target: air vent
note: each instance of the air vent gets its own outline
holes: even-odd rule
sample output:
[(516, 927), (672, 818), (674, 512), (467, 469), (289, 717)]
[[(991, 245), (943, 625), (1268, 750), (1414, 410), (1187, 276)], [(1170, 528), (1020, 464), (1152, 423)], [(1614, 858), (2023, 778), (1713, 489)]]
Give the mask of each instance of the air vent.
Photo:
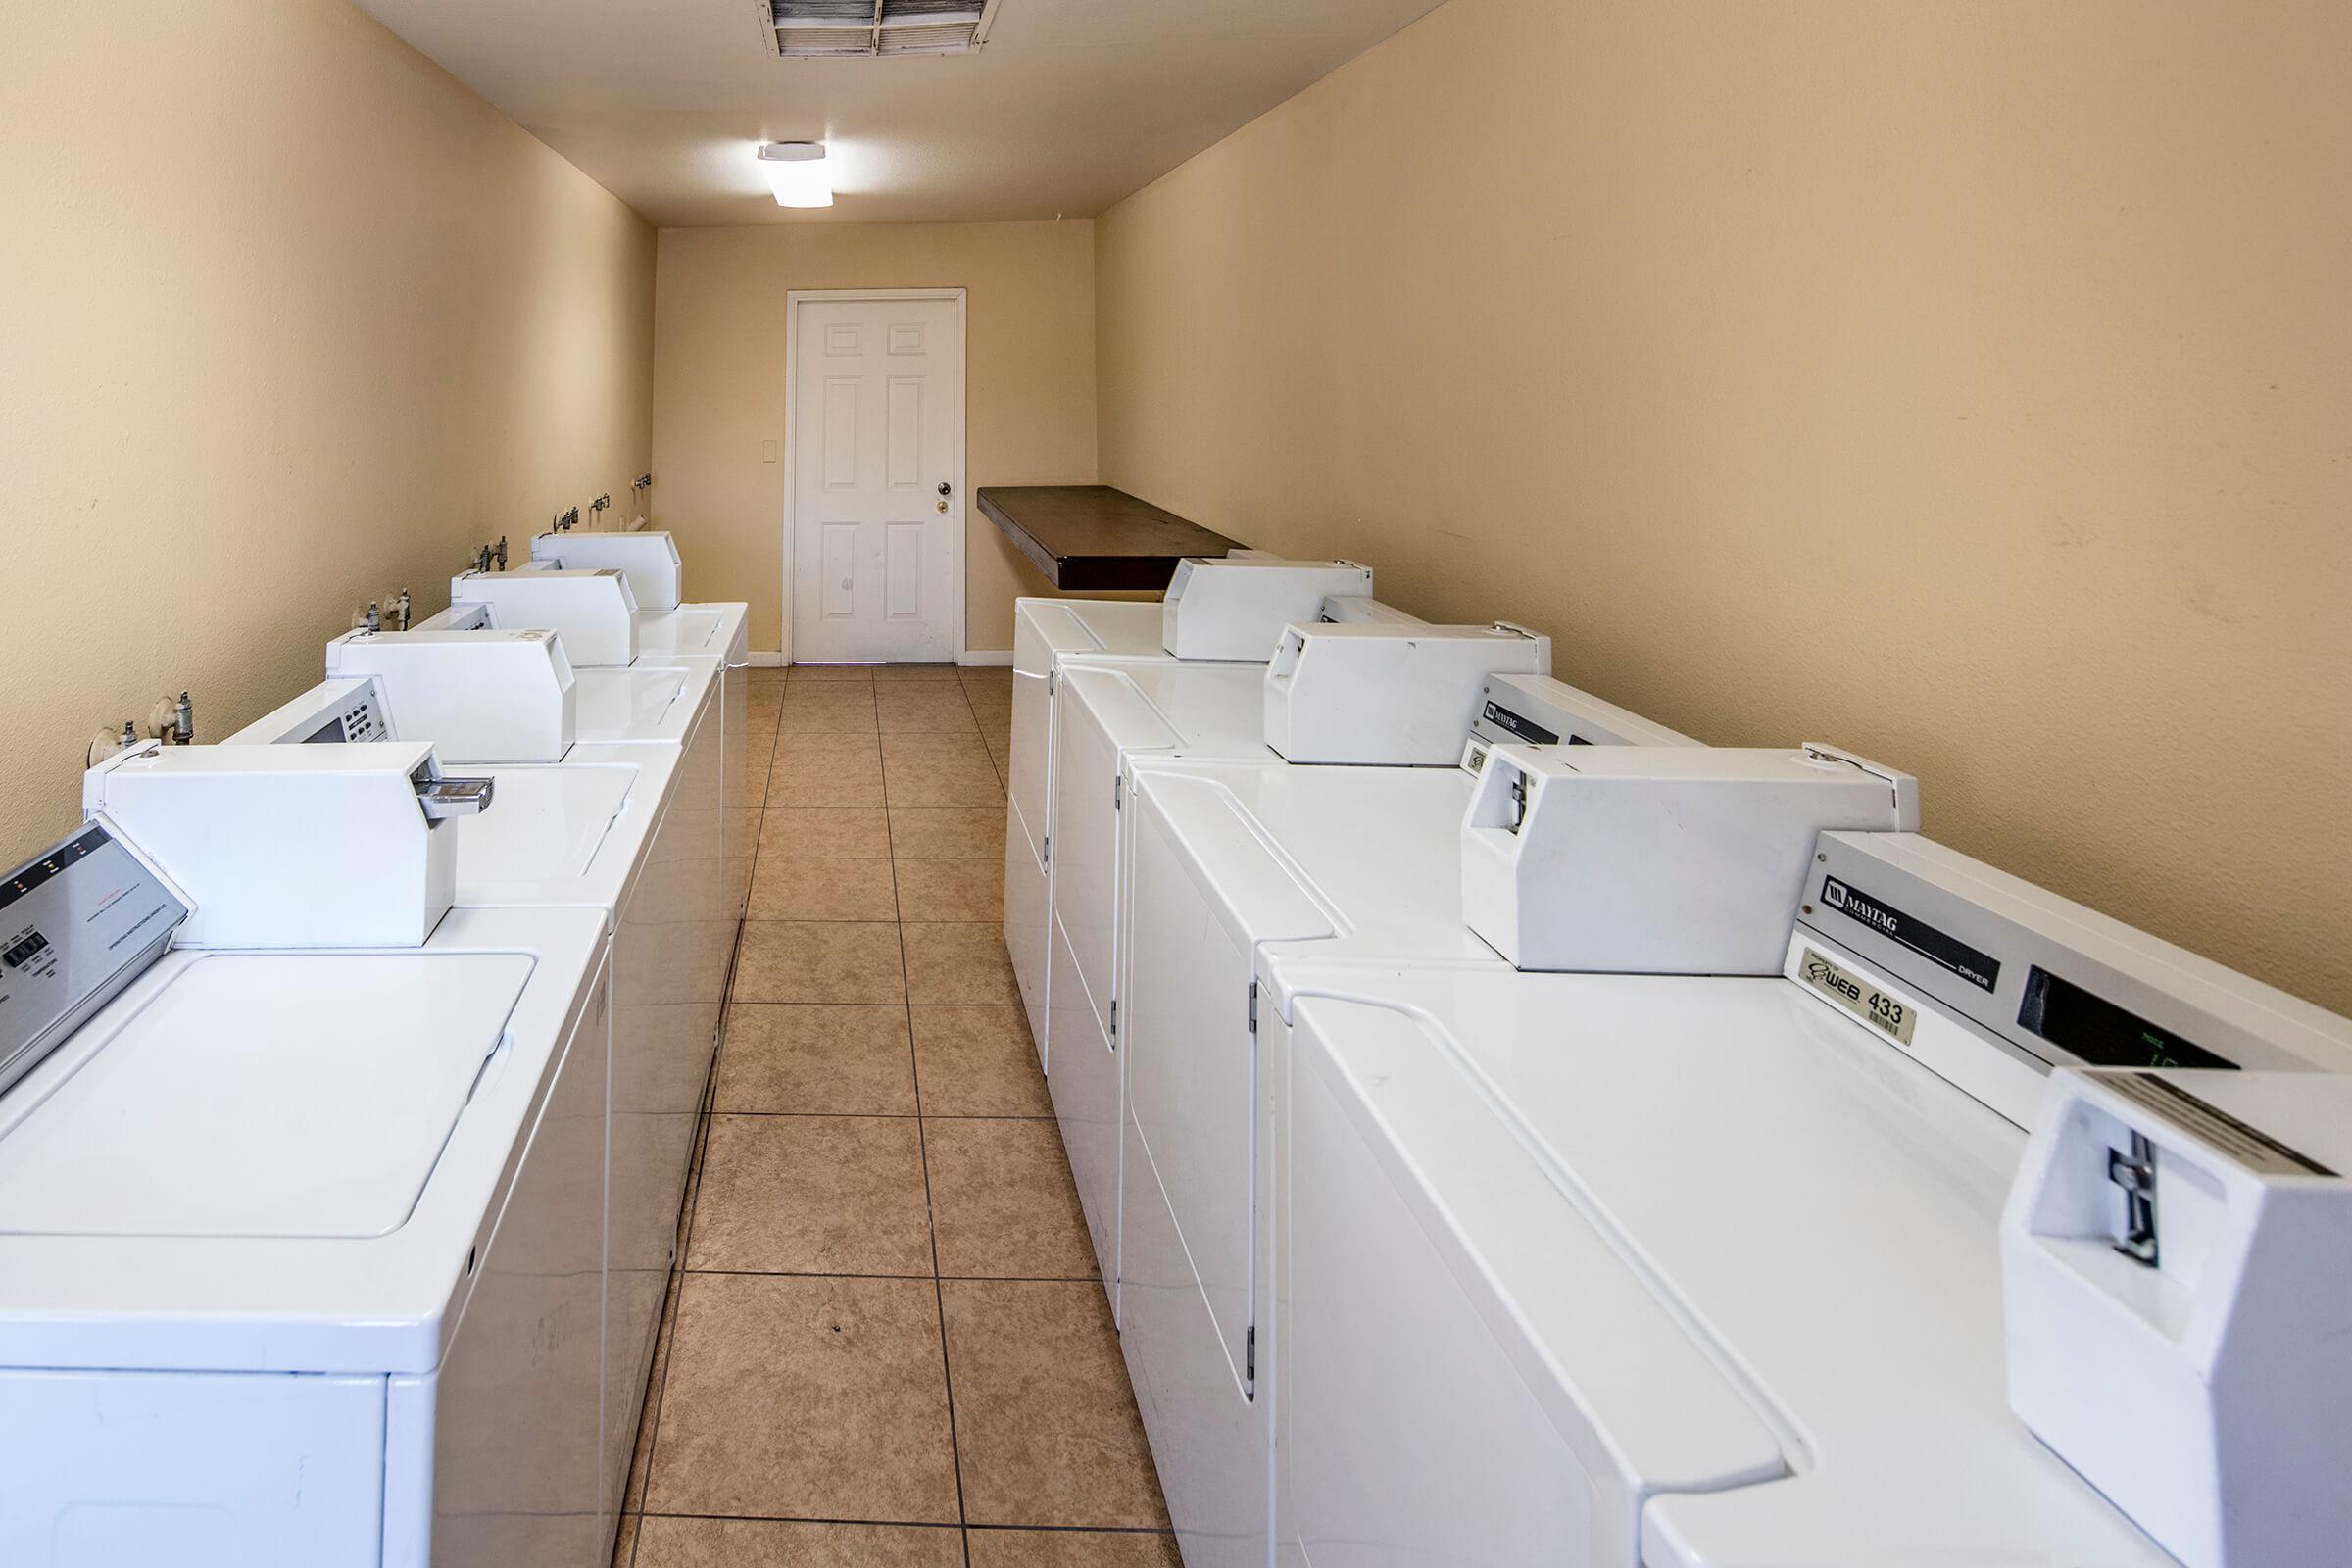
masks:
[(830, 58), (975, 53), (985, 42), (999, 0), (762, 0), (774, 52), (782, 57)]

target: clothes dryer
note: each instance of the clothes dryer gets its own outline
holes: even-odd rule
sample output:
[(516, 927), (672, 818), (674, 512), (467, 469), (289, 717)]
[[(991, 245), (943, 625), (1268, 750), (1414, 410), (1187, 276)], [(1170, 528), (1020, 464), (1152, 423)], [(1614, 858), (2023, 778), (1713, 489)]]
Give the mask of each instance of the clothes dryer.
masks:
[(1230, 662), (1262, 665), (1271, 657), (1285, 624), (1303, 619), (1415, 624), (1416, 618), (1372, 600), (1373, 573), (1355, 563), (1289, 561), (1251, 552), (1181, 562), (1166, 595), (1158, 602), (1026, 598), (1016, 600), (1011, 719), (1008, 760), (1004, 936), (1041, 1064), (1047, 1064), (1054, 725), (1054, 692), (1062, 663), (1079, 658), (1098, 662)]
[[(1105, 1285), (1115, 1300), (1122, 1080), (1118, 982), (1127, 909), (1125, 808), (1133, 760), (1148, 756), (1281, 763), (1264, 740), (1266, 668), (1254, 664), (1141, 663), (1072, 661), (1056, 675), (1054, 810), (1055, 824), (1046, 1016), (1048, 1084)], [(1407, 656), (1400, 662), (1380, 638), (1352, 638), (1327, 647), (1304, 712), (1323, 701), (1355, 701), (1342, 665), (1367, 654), (1386, 679), (1389, 701), (1379, 720), (1356, 731), (1366, 755), (1451, 771), (1479, 701), (1484, 671), (1548, 673), (1549, 642), (1514, 627), (1411, 625), (1389, 628)]]
[[(1789, 896), (1783, 963), (1771, 976), (1532, 973), (1498, 968), (1319, 964), (1300, 952), (1262, 960), (1261, 1047), (1286, 1087), (1276, 1152), (1277, 1559), (1740, 1568), (1803, 1563), (2073, 1564), (2159, 1568), (2173, 1559), (2034, 1435), (2007, 1407), (1998, 1224), (2051, 1068), (2163, 1069), (2183, 1046), (2249, 1073), (2336, 1073), (2352, 1062), (2352, 1026), (1909, 833), (1821, 835)], [(2092, 1004), (2058, 1013), (2032, 1007), (2052, 978)], [(1619, 899), (1624, 889), (1553, 886), (1544, 897)]]
[(1271, 1324), (1270, 1118), (1277, 1102), (1257, 1072), (1255, 962), (1261, 949), (1503, 968), (1503, 960), (1462, 923), (1460, 823), (1488, 751), (1496, 743), (1541, 736), (1559, 746), (1698, 744), (1545, 676), (1496, 675), (1457, 743), (1458, 768), (1308, 766), (1135, 757), (1123, 975), (1116, 1269), (1121, 1345), (1188, 1564), (1263, 1564), (1271, 1537), (1271, 1358), (1259, 1326)]

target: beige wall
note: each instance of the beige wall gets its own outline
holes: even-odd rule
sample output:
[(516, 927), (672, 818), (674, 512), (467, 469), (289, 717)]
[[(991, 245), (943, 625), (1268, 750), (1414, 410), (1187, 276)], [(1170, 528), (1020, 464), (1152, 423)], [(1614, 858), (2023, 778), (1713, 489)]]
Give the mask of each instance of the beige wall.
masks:
[(1362, 555), (1387, 597), (1430, 616), (1512, 616), (1554, 633), (1561, 675), (1718, 744), (1833, 739), (1918, 771), (1934, 835), (2338, 1009), (2352, 1010), (2352, 95), (2342, 90), (2352, 10), (2338, 3), (1983, 5), (1456, 0), (1112, 210), (1098, 222), (1102, 478), (1263, 547)]
[(648, 455), (654, 234), (634, 213), (342, 0), (226, 0), (200, 6), (26, 5), (10, 7), (12, 76), (0, 110), (0, 495), (6, 495), (7, 563), (0, 587), (0, 859), (31, 853), (77, 817), (84, 739), (184, 687), (195, 694), (200, 738), (219, 738), (320, 678), (323, 645), (367, 599), (406, 584), (421, 616), (446, 603), (448, 578), (475, 541), (503, 531), (520, 540), (557, 511), (609, 489), (623, 506)]
[(943, 225), (828, 224), (662, 231), (658, 271), (654, 427), (655, 519), (677, 533), (692, 597), (749, 601), (751, 646), (777, 652), (781, 637), (783, 462), (763, 458), (763, 444), (785, 442), (787, 293), (797, 289), (964, 287), (967, 291), (967, 643), (974, 650), (1010, 649), (1012, 599), (1052, 590), (969, 502), (983, 486), (1093, 482), (1095, 475), (1094, 224), (1072, 220)]

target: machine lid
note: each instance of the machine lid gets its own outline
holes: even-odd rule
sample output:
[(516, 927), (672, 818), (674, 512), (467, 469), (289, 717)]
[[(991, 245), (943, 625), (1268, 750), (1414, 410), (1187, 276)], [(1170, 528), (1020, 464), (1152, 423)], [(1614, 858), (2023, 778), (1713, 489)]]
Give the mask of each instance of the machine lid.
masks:
[(456, 820), (460, 896), (470, 885), (573, 879), (584, 876), (638, 781), (639, 770), (631, 766), (566, 764), (539, 766), (499, 766), (487, 770), (495, 783), (492, 808), (479, 815)]
[[(1659, 1301), (1702, 1335), (1783, 1429), (1803, 1434), (1803, 1456), (1788, 1481), (1703, 1495), (1655, 1497), (1644, 1512), (1644, 1562), (1692, 1568), (1784, 1562), (2018, 1561), (2158, 1565), (2170, 1559), (2031, 1434), (2007, 1407), (1997, 1226), (2025, 1139), (2017, 1128), (1788, 979), (1538, 974), (1460, 968), (1341, 979), (1335, 989), (1379, 997), (1384, 1011), (1459, 1069), (1502, 1114), (1483, 1136), (1520, 1148), (1638, 1260)], [(1327, 984), (1306, 979), (1290, 976), (1301, 998)]]
[(575, 671), (575, 742), (590, 743), (640, 739), (674, 738), (676, 710), (688, 692), (689, 671), (675, 668), (626, 666), (615, 668), (582, 668)]
[[(1244, 924), (1234, 934), (1243, 942), (1331, 938), (1344, 945), (1348, 956), (1409, 957), (1434, 961), (1502, 961), (1464, 922), (1461, 910), (1460, 822), (1471, 782), (1457, 770), (1358, 767), (1300, 768), (1278, 763), (1213, 764), (1145, 760), (1137, 770), (1137, 796), (1173, 833), (1210, 904)], [(1315, 921), (1252, 919), (1248, 910), (1282, 896), (1276, 887), (1323, 911)]]
[(695, 608), (680, 608), (663, 611), (641, 612), (637, 618), (641, 661), (649, 654), (683, 653), (710, 656), (725, 654), (722, 640), (726, 617), (717, 611)]
[(1088, 708), (1109, 740), (1123, 751), (1200, 756), (1217, 760), (1278, 760), (1263, 740), (1263, 667), (1255, 664), (1164, 662), (1074, 667), (1066, 676), (1069, 691)]
[[(1477, 1086), (1432, 1039), (1423, 1021), (1390, 1006), (1318, 996), (1299, 1003), (1291, 1055), (1294, 1075), (1324, 1080), (1356, 1102), (1368, 1148), (1438, 1250), (1450, 1259), (1456, 1280), (1591, 1482), (1597, 1509), (1612, 1515), (1602, 1539), (1629, 1538), (1643, 1498), (1656, 1492), (1740, 1486), (1786, 1478), (1802, 1451), (1759, 1412), (1693, 1328), (1660, 1298), (1633, 1252), (1577, 1189), (1527, 1157)], [(1563, 1542), (1562, 1560), (1585, 1560), (1600, 1543)]]
[(1158, 659), (1168, 659), (1161, 645), (1163, 610), (1158, 602), (1023, 600), (1020, 611), (1054, 654), (1067, 656), (1092, 654)]
[(5, 1104), (10, 1118), (0, 1126), (0, 1233), (72, 1236), (376, 1238), (400, 1229), (416, 1205), (533, 969), (525, 955), (408, 953), (372, 955), (210, 955), (178, 972), (56, 1085), (28, 1078)]

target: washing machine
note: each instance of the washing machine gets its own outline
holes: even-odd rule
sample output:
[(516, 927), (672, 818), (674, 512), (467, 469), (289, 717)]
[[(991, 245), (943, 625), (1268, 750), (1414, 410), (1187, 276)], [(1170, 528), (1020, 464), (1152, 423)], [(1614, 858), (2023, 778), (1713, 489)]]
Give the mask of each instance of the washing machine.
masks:
[(1459, 829), (1475, 782), (1493, 746), (1542, 737), (1545, 745), (1695, 747), (1698, 743), (1545, 676), (1498, 675), (1489, 679), (1457, 749), (1459, 767), (1312, 766), (1137, 757), (1132, 762), (1132, 839), (1121, 986), (1124, 1070), (1117, 1209), (1117, 1298), (1123, 1351), (1187, 1564), (1264, 1564), (1271, 1540), (1271, 1486), (1270, 1304), (1272, 1209), (1266, 1184), (1275, 1100), (1257, 1071), (1255, 963), (1260, 950), (1502, 968), (1503, 960), (1462, 923)]
[(1165, 662), (1184, 659), (1263, 664), (1288, 621), (1372, 616), (1394, 624), (1416, 618), (1372, 600), (1372, 569), (1348, 562), (1290, 561), (1250, 551), (1180, 561), (1164, 598), (1151, 602), (1026, 598), (1016, 600), (1005, 861), (1004, 929), (1006, 944), (1042, 1066), (1047, 1063), (1048, 955), (1051, 932), (1050, 866), (1054, 732), (1053, 695), (1062, 662), (1081, 657), (1097, 662)]
[[(611, 1362), (604, 1439), (609, 1500), (618, 1507), (689, 1172), (696, 1120), (715, 1051), (741, 909), (741, 873), (721, 853), (722, 727), (714, 690), (705, 685), (696, 710), (662, 712), (652, 739), (563, 745), (564, 675), (560, 641), (542, 632), (417, 632), (369, 639), (357, 650), (379, 672), (324, 682), (223, 743), (296, 748), (460, 735), (456, 753), (553, 750), (560, 762), (466, 764), (492, 780), (498, 796), (491, 810), (457, 823), (454, 897), (459, 907), (579, 906), (598, 909), (613, 940), (607, 1348)], [(501, 743), (514, 735), (554, 737), (544, 746)]]
[(86, 825), (0, 885), (0, 1533), (10, 1561), (51, 1568), (160, 1562), (405, 1568), (592, 1563), (602, 1544), (598, 1426), (604, 1387), (602, 1256), (609, 939), (594, 909), (450, 909), (454, 813), (479, 805), (489, 785), (445, 776), (421, 742), (329, 748), (136, 748), (88, 775)]
[[(2175, 1559), (2013, 1413), (2005, 1384), (2001, 1220), (2053, 1068), (2097, 1067), (2161, 1081), (2184, 1064), (2321, 1079), (2352, 1063), (2352, 1026), (1908, 832), (1829, 832), (1795, 857), (1758, 856), (1786, 879), (1779, 965), (1769, 975), (1720, 972), (1742, 920), (1693, 921), (1679, 974), (1525, 972), (1502, 966), (1328, 965), (1299, 951), (1261, 961), (1261, 1052), (1284, 1087), (1274, 1150), (1277, 1561), (1747, 1568), (1802, 1563), (2065, 1564), (2159, 1568)], [(1591, 903), (1639, 933), (1651, 971), (1676, 963), (1667, 946), (1700, 880), (1691, 856), (1668, 857), (1659, 886), (1592, 878), (1522, 886), (1522, 899)], [(2076, 1212), (2077, 1259), (2090, 1272), (2119, 1272), (2136, 1172), (2102, 1147), (2079, 1182), (2108, 1195)], [(1592, 808), (1655, 846), (1694, 797), (1667, 790), (1644, 823), (1604, 786), (1554, 786), (1546, 815)], [(2182, 1250), (2206, 1229), (2177, 1171)], [(1585, 926), (1595, 959), (1617, 960), (1623, 942)], [(2137, 1298), (2153, 1306), (2175, 1283), (2143, 1271)], [(2096, 1375), (2090, 1355), (2061, 1376)]]
[[(1122, 1083), (1118, 973), (1127, 906), (1125, 805), (1132, 760), (1147, 756), (1281, 763), (1265, 740), (1269, 666), (1180, 662), (1133, 663), (1070, 660), (1056, 673), (1053, 857), (1046, 1023), (1047, 1082), (1102, 1275), (1116, 1309), (1116, 1256)], [(1382, 677), (1387, 700), (1357, 738), (1365, 756), (1449, 770), (1457, 760), (1487, 675), (1499, 671), (1549, 673), (1549, 640), (1507, 626), (1442, 626), (1417, 623), (1379, 629), (1389, 636), (1309, 639), (1305, 702), (1355, 701), (1353, 686), (1336, 666), (1358, 663)], [(1410, 737), (1419, 750), (1400, 748), (1399, 737)]]
[(749, 688), (748, 605), (741, 602), (682, 602), (682, 559), (668, 530), (644, 530), (583, 533), (573, 530), (539, 534), (531, 542), (532, 564), (543, 569), (619, 569), (639, 610), (635, 620), (639, 664), (665, 664), (687, 661), (713, 661), (718, 684), (726, 786), (731, 808), (725, 822), (728, 860), (740, 860), (752, 854), (745, 812), (733, 806), (749, 758), (748, 692)]
[[(664, 700), (699, 705), (704, 685), (716, 691), (719, 710), (718, 749), (724, 755), (719, 856), (742, 868), (743, 896), (748, 900), (752, 824), (739, 803), (749, 757), (748, 660), (743, 605), (676, 605), (676, 551), (665, 535), (596, 535), (598, 539), (643, 541), (630, 547), (605, 543), (596, 559), (613, 555), (621, 564), (574, 568), (537, 560), (514, 571), (473, 569), (452, 578), (450, 607), (417, 624), (416, 632), (547, 629), (559, 635), (575, 671), (582, 739), (613, 738), (620, 727), (644, 732)], [(635, 583), (662, 597), (641, 601)]]

